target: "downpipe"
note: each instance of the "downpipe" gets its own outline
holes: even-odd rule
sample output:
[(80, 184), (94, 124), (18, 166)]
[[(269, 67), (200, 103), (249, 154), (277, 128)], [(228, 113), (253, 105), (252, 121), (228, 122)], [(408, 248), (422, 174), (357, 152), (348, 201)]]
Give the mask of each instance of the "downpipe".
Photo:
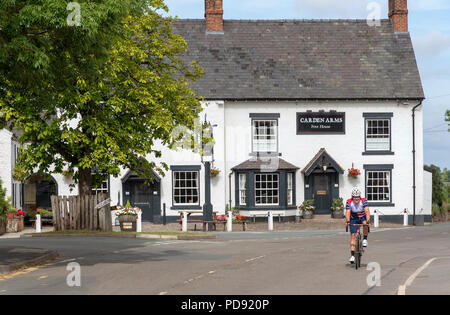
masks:
[(420, 103), (413, 107), (412, 112), (412, 130), (413, 136), (412, 134), (413, 144), (413, 151), (412, 149), (413, 157), (413, 207), (413, 226), (417, 225), (416, 224), (416, 158), (415, 137), (415, 109), (422, 105), (423, 101), (421, 99)]

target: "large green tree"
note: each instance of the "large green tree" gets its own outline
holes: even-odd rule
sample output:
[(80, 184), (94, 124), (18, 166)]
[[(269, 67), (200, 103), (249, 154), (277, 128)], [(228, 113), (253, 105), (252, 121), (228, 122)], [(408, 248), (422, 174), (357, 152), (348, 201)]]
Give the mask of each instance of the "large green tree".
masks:
[(100, 175), (91, 176), (93, 167), (100, 174), (118, 175), (121, 167), (131, 168), (145, 176), (151, 177), (151, 168), (156, 168), (162, 172), (167, 167), (142, 158), (150, 154), (158, 158), (162, 154), (155, 145), (156, 141), (172, 148), (179, 139), (172, 134), (176, 127), (182, 125), (192, 130), (201, 108), (199, 101), (187, 84), (201, 75), (201, 70), (196, 64), (186, 65), (180, 56), (187, 50), (185, 41), (171, 30), (172, 19), (163, 17), (160, 12), (168, 10), (162, 0), (117, 0), (78, 1), (80, 8), (80, 26), (68, 24), (67, 2), (58, 0), (3, 0), (0, 5), (0, 99), (1, 127), (15, 128), (24, 132), (19, 141), (25, 145), (19, 159), (19, 167), (29, 172), (37, 170), (41, 173), (61, 172), (66, 168), (72, 169), (81, 194), (89, 194), (92, 187), (102, 179)]

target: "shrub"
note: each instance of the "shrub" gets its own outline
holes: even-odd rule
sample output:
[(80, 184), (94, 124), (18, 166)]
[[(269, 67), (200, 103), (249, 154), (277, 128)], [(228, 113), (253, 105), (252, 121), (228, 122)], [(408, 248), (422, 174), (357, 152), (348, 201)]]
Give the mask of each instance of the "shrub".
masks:
[[(2, 183), (3, 185), (1, 178), (0, 181), (0, 219), (2, 219), (6, 218), (6, 214), (14, 207), (11, 204), (11, 197), (7, 198), (6, 195), (6, 188), (3, 188)], [(15, 213), (15, 208), (14, 211)]]
[(439, 206), (436, 204), (432, 204), (432, 215), (435, 216), (439, 215), (440, 211)]

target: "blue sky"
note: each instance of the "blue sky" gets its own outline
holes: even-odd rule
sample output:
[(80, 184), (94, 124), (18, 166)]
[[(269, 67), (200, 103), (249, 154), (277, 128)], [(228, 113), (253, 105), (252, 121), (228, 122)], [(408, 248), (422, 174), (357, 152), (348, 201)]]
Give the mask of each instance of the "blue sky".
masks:
[[(424, 104), (424, 156), (426, 164), (433, 164), (450, 169), (450, 132), (447, 132), (447, 125), (444, 120), (446, 109), (450, 109), (450, 0), (408, 0), (409, 12), (409, 25), (424, 88), (426, 97)], [(388, 0), (245, 0), (224, 0), (224, 19), (322, 19), (351, 18), (366, 19), (370, 11), (366, 7), (373, 2), (379, 4), (381, 11), (381, 18), (387, 18), (388, 7)], [(169, 8), (169, 14), (181, 18), (204, 18), (204, 0), (164, 0)]]

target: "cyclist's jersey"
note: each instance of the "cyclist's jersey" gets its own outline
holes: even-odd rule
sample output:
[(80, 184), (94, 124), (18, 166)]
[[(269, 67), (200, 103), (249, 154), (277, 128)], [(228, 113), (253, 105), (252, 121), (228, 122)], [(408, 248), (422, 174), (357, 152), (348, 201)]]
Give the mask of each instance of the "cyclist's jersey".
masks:
[(353, 202), (353, 198), (349, 199), (348, 199), (346, 203), (346, 210), (351, 210), (351, 217), (354, 218), (361, 218), (365, 216), (365, 212), (364, 210), (367, 206), (368, 208), (368, 203), (366, 199), (365, 198), (361, 198), (359, 203), (357, 203)]

